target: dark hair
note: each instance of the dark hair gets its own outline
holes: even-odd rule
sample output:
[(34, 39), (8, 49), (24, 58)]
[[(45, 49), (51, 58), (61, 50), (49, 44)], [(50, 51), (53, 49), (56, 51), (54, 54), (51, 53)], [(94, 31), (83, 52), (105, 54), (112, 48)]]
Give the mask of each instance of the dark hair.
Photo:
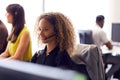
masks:
[(5, 51), (7, 44), (8, 31), (4, 23), (0, 20), (0, 54)]
[(25, 23), (25, 15), (24, 10), (22, 6), (18, 4), (11, 4), (7, 6), (6, 11), (12, 15), (13, 18), (12, 27), (13, 25), (12, 30), (10, 36), (9, 35), (8, 40), (12, 41), (10, 42), (15, 42), (20, 32), (23, 28)]
[(104, 20), (104, 16), (102, 15), (98, 15), (96, 18), (96, 22), (103, 21)]

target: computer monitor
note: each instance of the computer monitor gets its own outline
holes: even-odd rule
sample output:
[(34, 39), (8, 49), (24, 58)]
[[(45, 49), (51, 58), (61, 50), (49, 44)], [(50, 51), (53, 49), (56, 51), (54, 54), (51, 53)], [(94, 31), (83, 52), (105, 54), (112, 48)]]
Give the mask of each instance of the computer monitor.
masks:
[(79, 37), (80, 41), (80, 43), (85, 44), (93, 44), (92, 31), (93, 30), (78, 30)]
[(86, 80), (85, 78), (83, 79), (84, 76), (81, 74), (74, 71), (62, 69), (58, 68), (45, 66), (41, 65), (35, 64), (28, 62), (15, 61), (11, 60), (8, 61), (0, 59), (0, 80), (73, 80), (77, 78), (80, 78), (80, 80)]
[(112, 34), (111, 38), (113, 42), (120, 42), (120, 23), (112, 23)]

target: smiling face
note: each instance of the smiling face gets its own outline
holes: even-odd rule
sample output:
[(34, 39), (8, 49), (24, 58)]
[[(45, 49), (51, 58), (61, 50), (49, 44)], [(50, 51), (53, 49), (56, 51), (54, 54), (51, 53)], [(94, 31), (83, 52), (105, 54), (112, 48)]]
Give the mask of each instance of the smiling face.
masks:
[(56, 41), (56, 38), (53, 25), (46, 20), (45, 19), (41, 19), (39, 23), (39, 32), (38, 30), (39, 40), (43, 43), (51, 43), (52, 41)]

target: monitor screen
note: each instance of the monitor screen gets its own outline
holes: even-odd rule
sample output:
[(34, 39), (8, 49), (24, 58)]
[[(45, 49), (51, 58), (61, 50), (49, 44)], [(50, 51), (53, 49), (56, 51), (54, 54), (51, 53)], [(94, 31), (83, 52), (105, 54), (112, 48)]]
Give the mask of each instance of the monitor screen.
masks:
[(80, 41), (80, 43), (87, 44), (93, 44), (92, 34), (92, 30), (78, 30), (79, 37)]
[(120, 42), (120, 23), (112, 23), (112, 36), (111, 37), (113, 42)]
[[(29, 62), (15, 61), (11, 60), (7, 61), (9, 60), (0, 59), (0, 80), (73, 80), (77, 78), (80, 78), (80, 80), (86, 80), (83, 75), (74, 71), (62, 69), (60, 68), (58, 68), (47, 66), (35, 64)], [(81, 77), (78, 77), (79, 76)]]

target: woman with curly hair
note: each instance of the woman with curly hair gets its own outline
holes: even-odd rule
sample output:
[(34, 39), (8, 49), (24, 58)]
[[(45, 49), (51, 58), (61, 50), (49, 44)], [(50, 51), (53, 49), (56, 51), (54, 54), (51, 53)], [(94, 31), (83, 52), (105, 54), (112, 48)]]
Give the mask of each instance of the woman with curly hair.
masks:
[(56, 12), (48, 12), (50, 13), (45, 13), (40, 16), (37, 21), (35, 27), (35, 31), (37, 32), (38, 40), (41, 43), (45, 44), (45, 48), (42, 50), (38, 50), (40, 51), (36, 52), (31, 61), (32, 62), (45, 65), (52, 66), (56, 67), (59, 66), (70, 68), (71, 68), (75, 65), (74, 64), (72, 60), (71, 61), (70, 54), (71, 56), (74, 50), (75, 38), (74, 29), (70, 21), (67, 17), (60, 13)]
[(37, 51), (32, 58), (31, 62), (44, 65), (55, 67), (59, 67), (69, 69), (75, 70), (86, 75), (88, 79), (88, 80), (90, 79), (85, 67), (85, 65), (83, 65), (75, 64), (71, 59), (71, 57), (75, 50), (75, 36), (74, 29), (70, 21), (67, 17), (60, 13), (56, 12), (51, 12), (47, 13), (43, 13), (39, 18), (38, 16), (38, 19), (35, 26), (35, 31), (37, 34), (38, 41), (40, 45), (41, 45), (40, 43), (45, 44), (45, 48), (42, 50)]

